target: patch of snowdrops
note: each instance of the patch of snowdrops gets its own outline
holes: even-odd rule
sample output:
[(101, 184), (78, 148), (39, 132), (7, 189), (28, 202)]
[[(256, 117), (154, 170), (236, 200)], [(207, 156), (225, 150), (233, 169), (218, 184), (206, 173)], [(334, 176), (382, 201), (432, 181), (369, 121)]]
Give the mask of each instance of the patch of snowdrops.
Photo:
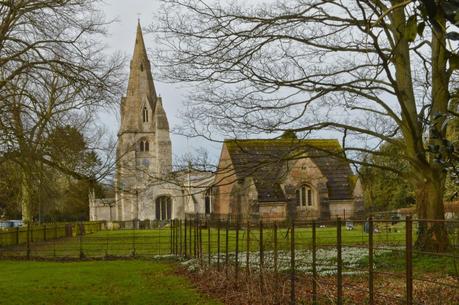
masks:
[[(343, 274), (350, 275), (364, 273), (355, 269), (364, 269), (368, 263), (368, 249), (355, 247), (342, 247)], [(332, 275), (337, 273), (337, 249), (333, 248), (321, 248), (316, 250), (316, 270), (319, 275)], [(295, 271), (301, 273), (312, 273), (312, 263), (313, 259), (311, 250), (295, 250)], [(290, 251), (278, 251), (277, 264), (277, 268), (279, 272), (288, 272), (291, 268), (291, 256)], [(274, 271), (274, 251), (265, 251), (263, 255), (263, 271)], [(261, 266), (260, 257), (260, 252), (249, 252), (249, 267), (253, 270), (259, 270)], [(180, 263), (189, 270), (193, 272), (201, 269), (201, 259), (190, 259)], [(247, 252), (239, 252), (238, 257), (238, 262), (241, 267), (246, 267), (247, 259)], [(236, 261), (236, 255), (234, 251), (228, 254), (228, 263), (234, 265)], [(218, 262), (218, 255), (211, 255), (211, 265), (216, 265)], [(375, 257), (391, 251), (389, 250), (379, 250), (374, 253)], [(225, 263), (225, 253), (220, 253), (220, 263), (222, 267)], [(204, 253), (203, 263), (208, 263), (208, 257)]]

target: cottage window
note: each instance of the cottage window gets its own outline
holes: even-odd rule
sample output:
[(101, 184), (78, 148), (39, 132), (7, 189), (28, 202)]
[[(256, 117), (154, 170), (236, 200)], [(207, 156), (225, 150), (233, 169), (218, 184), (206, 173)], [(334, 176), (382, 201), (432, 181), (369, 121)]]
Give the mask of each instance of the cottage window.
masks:
[(310, 207), (314, 205), (313, 189), (307, 185), (302, 185), (296, 192), (297, 202), (297, 206), (304, 207), (308, 206)]

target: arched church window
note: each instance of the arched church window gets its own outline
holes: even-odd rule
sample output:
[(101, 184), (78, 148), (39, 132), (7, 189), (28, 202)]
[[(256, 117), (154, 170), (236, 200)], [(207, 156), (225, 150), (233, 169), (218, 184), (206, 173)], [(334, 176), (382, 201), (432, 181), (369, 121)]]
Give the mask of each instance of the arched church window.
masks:
[(148, 152), (149, 150), (149, 141), (144, 139), (143, 139), (141, 140), (140, 140), (139, 144), (139, 148), (140, 152)]
[(147, 107), (144, 107), (143, 110), (143, 122), (148, 122), (148, 111)]
[(210, 187), (210, 188), (206, 190), (204, 199), (205, 207), (205, 213), (206, 215), (210, 215), (212, 213), (213, 207), (213, 198), (214, 196), (212, 187)]
[(314, 205), (314, 201), (313, 190), (310, 186), (306, 185), (302, 185), (296, 192), (297, 202), (297, 206), (304, 207), (310, 206), (308, 207), (310, 207)]
[(156, 199), (155, 206), (155, 215), (157, 220), (168, 220), (172, 218), (172, 201), (170, 197), (168, 196), (161, 196)]
[(140, 65), (140, 69), (143, 73), (144, 67), (143, 69), (143, 64)]

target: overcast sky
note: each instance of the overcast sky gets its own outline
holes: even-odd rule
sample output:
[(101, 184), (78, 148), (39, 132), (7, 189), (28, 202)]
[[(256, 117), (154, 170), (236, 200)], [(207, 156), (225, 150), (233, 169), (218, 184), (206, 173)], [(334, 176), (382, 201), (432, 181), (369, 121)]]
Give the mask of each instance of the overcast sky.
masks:
[[(137, 21), (139, 17), (142, 25), (145, 29), (153, 20), (154, 14), (158, 9), (160, 5), (158, 1), (154, 0), (107, 0), (102, 8), (108, 19), (112, 19), (116, 18), (118, 21), (109, 26), (109, 35), (106, 42), (110, 52), (114, 52), (119, 51), (126, 55), (130, 60), (134, 46)], [(178, 111), (182, 106), (188, 92), (179, 85), (173, 85), (160, 82), (155, 77), (155, 71), (153, 66), (153, 76), (157, 93), (161, 95), (163, 99), (163, 103), (171, 128), (182, 123), (178, 115)], [(221, 146), (219, 143), (208, 143), (198, 139), (189, 139), (176, 135), (171, 135), (173, 154), (173, 158), (176, 159), (188, 151), (192, 153), (194, 149), (201, 147), (205, 147), (209, 152), (213, 159), (217, 159)], [(119, 118), (116, 112), (107, 112), (100, 115), (110, 133), (115, 136), (119, 128)], [(151, 50), (154, 46), (154, 40), (152, 36), (144, 33), (145, 45)], [(125, 67), (128, 68), (128, 62)]]

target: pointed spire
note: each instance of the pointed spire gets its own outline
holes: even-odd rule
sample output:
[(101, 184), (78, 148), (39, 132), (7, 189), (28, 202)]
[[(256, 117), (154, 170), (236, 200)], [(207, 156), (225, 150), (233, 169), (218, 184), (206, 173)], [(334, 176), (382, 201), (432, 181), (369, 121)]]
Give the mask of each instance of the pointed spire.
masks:
[(162, 102), (162, 98), (158, 96), (157, 100), (155, 112), (155, 116), (156, 128), (158, 129), (169, 130), (169, 126), (167, 116), (163, 107)]
[(146, 49), (144, 41), (143, 34), (140, 22), (140, 20), (138, 20), (137, 28), (136, 33), (136, 38), (134, 51), (133, 56), (133, 61), (136, 60), (140, 61), (143, 60), (148, 61), (148, 58)]
[(147, 53), (143, 36), (141, 25), (139, 20), (137, 25), (137, 29), (134, 49), (133, 56), (131, 61), (129, 82), (128, 87), (128, 95), (147, 96), (152, 102), (156, 96), (151, 70), (150, 64)]

